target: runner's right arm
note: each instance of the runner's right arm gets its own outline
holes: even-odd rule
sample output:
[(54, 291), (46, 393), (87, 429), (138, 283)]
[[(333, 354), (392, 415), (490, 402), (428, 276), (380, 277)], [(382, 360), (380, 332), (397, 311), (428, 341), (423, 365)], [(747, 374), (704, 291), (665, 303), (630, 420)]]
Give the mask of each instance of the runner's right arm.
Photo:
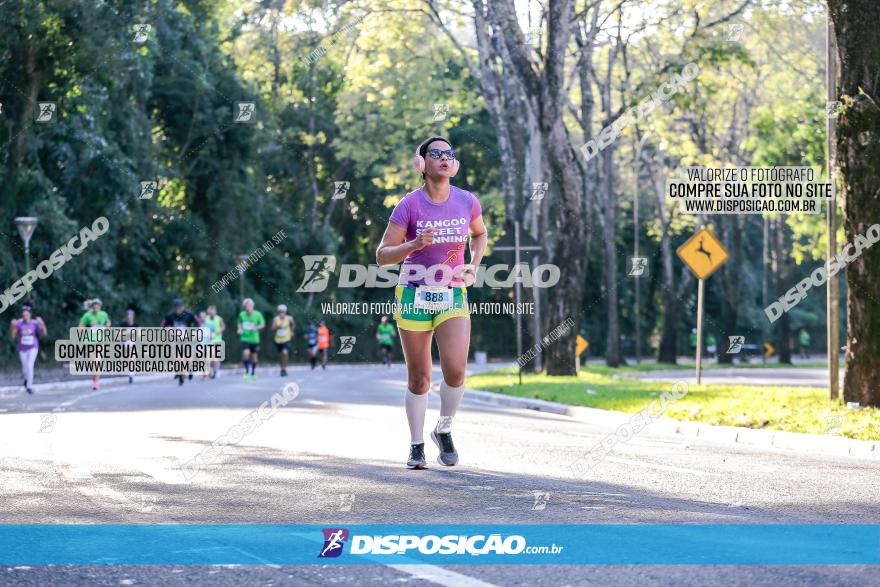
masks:
[(414, 240), (405, 242), (406, 228), (393, 222), (389, 222), (381, 243), (377, 250), (376, 255), (377, 264), (381, 266), (397, 264), (405, 260), (408, 255), (414, 251), (419, 250), (433, 243), (434, 236), (436, 229), (430, 228), (423, 231)]

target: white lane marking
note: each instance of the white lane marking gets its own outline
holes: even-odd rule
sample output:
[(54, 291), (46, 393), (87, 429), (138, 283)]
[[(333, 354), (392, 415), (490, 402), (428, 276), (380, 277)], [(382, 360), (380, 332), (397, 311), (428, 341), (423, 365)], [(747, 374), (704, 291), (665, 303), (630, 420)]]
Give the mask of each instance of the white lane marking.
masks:
[(116, 390), (108, 389), (101, 391), (92, 391), (88, 393), (77, 396), (60, 404), (51, 411), (55, 412), (60, 412), (84, 399), (92, 398), (110, 393)]
[(415, 578), (425, 580), (446, 587), (495, 587), (495, 585), (476, 578), (460, 574), (444, 568), (431, 565), (407, 565), (387, 564), (388, 567), (409, 575)]
[(486, 471), (481, 470), (480, 473), (467, 472), (463, 471), (450, 471), (457, 474), (462, 475), (474, 476), (481, 477), (485, 476), (498, 477), (506, 477), (506, 475), (501, 474), (493, 473)]
[(693, 469), (689, 469), (670, 466), (647, 463), (641, 461), (625, 459), (611, 457), (607, 457), (603, 460), (610, 462), (627, 465), (631, 465), (665, 471), (675, 472), (694, 475), (713, 476), (723, 476), (719, 473), (714, 473)]

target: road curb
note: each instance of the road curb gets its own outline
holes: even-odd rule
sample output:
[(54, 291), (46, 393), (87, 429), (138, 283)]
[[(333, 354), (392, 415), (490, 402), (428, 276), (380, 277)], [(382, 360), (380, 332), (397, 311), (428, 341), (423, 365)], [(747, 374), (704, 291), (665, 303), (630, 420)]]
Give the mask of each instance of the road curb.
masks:
[[(781, 448), (797, 452), (880, 460), (880, 442), (850, 439), (838, 436), (828, 436), (763, 429), (716, 425), (663, 418), (658, 418), (651, 423), (651, 429), (722, 443)], [(618, 411), (567, 405), (551, 401), (518, 397), (492, 392), (468, 389), (467, 397), (500, 406), (527, 409), (567, 416), (590, 423), (621, 424), (630, 420), (634, 414)]]
[[(70, 381), (53, 381), (34, 385), (33, 390), (38, 394), (53, 391), (60, 391), (80, 389), (85, 390), (91, 390), (91, 379), (81, 379)], [(16, 386), (6, 386), (0, 387), (0, 399), (17, 397), (26, 395), (21, 385)], [(128, 385), (128, 376), (115, 376), (113, 377), (102, 377), (100, 383), (102, 388)], [(134, 382), (151, 382), (173, 377), (173, 374), (165, 373), (153, 375), (134, 375)], [(222, 370), (222, 376), (242, 374), (244, 368), (235, 368)]]

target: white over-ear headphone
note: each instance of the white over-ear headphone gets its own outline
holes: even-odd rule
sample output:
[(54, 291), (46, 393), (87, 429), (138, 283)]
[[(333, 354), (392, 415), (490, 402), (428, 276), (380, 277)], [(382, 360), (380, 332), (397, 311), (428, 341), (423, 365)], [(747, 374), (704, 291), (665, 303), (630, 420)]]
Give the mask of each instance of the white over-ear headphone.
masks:
[[(431, 139), (430, 138), (428, 143), (423, 143), (416, 148), (415, 154), (413, 160), (413, 168), (420, 173), (424, 173), (425, 167), (425, 159), (420, 153), (421, 147), (428, 144), (436, 140), (442, 140), (448, 144), (448, 141), (439, 137), (435, 137)], [(452, 170), (451, 177), (455, 177), (459, 170), (460, 163), (457, 157), (452, 160)]]

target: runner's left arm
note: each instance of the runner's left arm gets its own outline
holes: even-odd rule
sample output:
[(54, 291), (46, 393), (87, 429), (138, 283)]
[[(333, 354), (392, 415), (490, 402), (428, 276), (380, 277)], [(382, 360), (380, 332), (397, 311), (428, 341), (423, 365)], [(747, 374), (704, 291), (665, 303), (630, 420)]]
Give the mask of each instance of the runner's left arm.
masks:
[[(469, 227), (471, 237), (469, 242), (470, 258), (470, 263), (473, 267), (472, 271), (474, 279), (476, 278), (476, 271), (482, 260), (487, 243), (487, 231), (481, 214), (472, 220)], [(471, 269), (467, 271), (471, 274)]]

